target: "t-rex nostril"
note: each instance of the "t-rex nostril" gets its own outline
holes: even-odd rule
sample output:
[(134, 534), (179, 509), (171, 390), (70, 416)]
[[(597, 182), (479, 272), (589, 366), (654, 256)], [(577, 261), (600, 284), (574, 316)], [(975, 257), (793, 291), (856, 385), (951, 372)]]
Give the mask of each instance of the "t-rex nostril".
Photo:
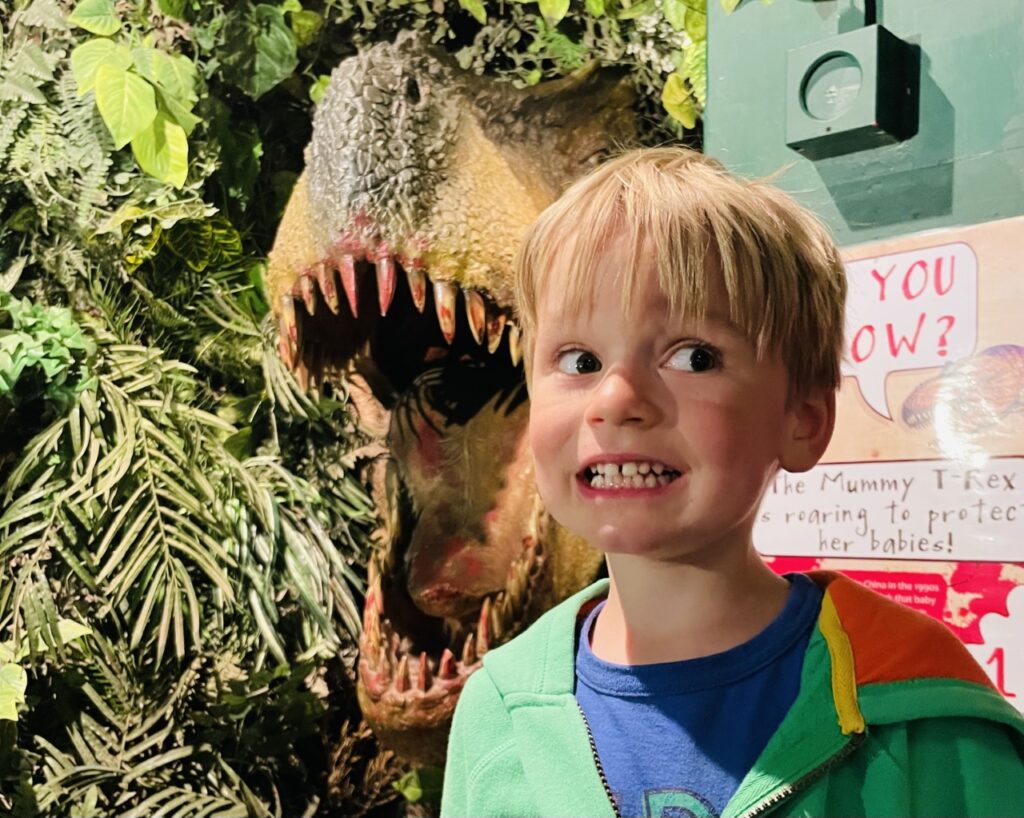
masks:
[(417, 82), (414, 78), (409, 78), (406, 83), (406, 96), (412, 104), (419, 104), (421, 97), (420, 89)]

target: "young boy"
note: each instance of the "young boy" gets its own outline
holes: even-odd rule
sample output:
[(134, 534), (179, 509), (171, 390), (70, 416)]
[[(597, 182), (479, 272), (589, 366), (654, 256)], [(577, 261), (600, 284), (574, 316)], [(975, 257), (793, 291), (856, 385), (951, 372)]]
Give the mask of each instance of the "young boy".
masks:
[(682, 148), (662, 148), (622, 154), (577, 183), (531, 227), (517, 261), (517, 288), (531, 401), (530, 436), (540, 497), (557, 522), (605, 553), (609, 576), (549, 611), (521, 636), (488, 654), (461, 694), (450, 736), (442, 816), (711, 816), (1024, 815), (1024, 719), (993, 689), (985, 674), (946, 627), (831, 573), (778, 577), (760, 560), (751, 539), (759, 503), (778, 469), (801, 472), (815, 465), (829, 443), (840, 376), (845, 280), (839, 254), (824, 228), (787, 196), (765, 184), (733, 178), (712, 160)]

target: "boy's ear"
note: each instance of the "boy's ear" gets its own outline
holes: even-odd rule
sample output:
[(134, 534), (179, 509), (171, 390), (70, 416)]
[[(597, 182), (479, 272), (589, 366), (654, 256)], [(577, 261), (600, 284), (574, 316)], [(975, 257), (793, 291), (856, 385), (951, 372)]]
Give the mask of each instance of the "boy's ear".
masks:
[(788, 411), (789, 425), (780, 464), (786, 471), (797, 473), (807, 471), (817, 464), (824, 453), (831, 439), (835, 421), (835, 391), (831, 389), (817, 389), (805, 396), (794, 399)]

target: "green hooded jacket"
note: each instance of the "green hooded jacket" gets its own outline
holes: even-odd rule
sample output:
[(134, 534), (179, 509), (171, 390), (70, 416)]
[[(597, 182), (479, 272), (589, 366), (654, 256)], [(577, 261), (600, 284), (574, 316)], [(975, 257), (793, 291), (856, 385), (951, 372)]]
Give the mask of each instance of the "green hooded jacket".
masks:
[[(943, 624), (893, 602), (835, 573), (817, 572), (810, 575), (824, 590), (822, 609), (804, 658), (800, 691), (792, 707), (722, 813), (722, 818), (746, 816), (1024, 816), (1024, 718), (999, 694), (963, 645)], [(607, 594), (607, 580), (601, 580), (546, 613), (523, 634), (485, 656), (482, 667), (469, 678), (457, 707), (450, 735), (441, 816), (616, 816), (586, 725), (574, 695), (574, 658), (578, 614), (583, 604)]]

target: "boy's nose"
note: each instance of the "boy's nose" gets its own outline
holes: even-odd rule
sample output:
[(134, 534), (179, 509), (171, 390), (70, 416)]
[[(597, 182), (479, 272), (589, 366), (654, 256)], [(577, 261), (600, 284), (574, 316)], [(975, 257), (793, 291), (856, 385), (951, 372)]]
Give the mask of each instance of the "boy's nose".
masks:
[(650, 389), (642, 383), (640, 378), (628, 372), (619, 370), (609, 372), (595, 390), (587, 407), (585, 418), (588, 424), (632, 425), (645, 427), (656, 424), (660, 419), (661, 411), (650, 393)]

